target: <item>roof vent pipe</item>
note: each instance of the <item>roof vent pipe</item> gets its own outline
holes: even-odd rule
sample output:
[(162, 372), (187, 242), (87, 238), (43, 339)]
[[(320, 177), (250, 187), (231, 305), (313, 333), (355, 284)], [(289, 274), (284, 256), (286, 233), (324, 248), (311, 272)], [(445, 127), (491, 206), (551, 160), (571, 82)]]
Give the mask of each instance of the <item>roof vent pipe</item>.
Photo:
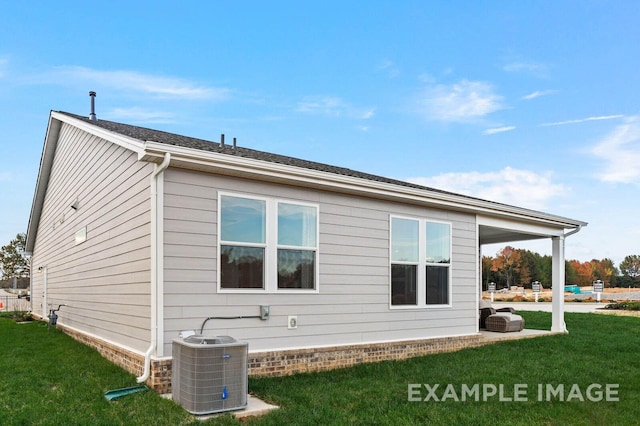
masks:
[(96, 92), (90, 90), (89, 95), (91, 99), (91, 108), (89, 118), (89, 120), (93, 121), (97, 121), (97, 118), (95, 112), (95, 102)]
[(223, 134), (221, 134), (221, 140), (220, 144), (222, 148), (223, 147), (225, 146), (225, 135)]
[(234, 136), (233, 141), (233, 149), (235, 150), (237, 146), (236, 136), (235, 138)]

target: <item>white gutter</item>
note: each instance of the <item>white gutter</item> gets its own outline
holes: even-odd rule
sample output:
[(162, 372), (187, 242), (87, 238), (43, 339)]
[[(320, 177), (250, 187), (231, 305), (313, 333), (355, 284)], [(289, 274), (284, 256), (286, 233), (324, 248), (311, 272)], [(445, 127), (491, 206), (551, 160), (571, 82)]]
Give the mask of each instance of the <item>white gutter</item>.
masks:
[(151, 317), (150, 334), (150, 345), (145, 353), (144, 366), (144, 371), (141, 377), (137, 377), (137, 383), (145, 383), (150, 374), (151, 356), (157, 348), (158, 336), (158, 311), (159, 307), (158, 300), (160, 295), (158, 289), (160, 283), (158, 278), (158, 274), (162, 265), (162, 259), (159, 253), (161, 246), (158, 242), (161, 225), (159, 219), (159, 210), (163, 207), (158, 205), (158, 181), (161, 174), (169, 165), (171, 158), (171, 153), (166, 153), (161, 164), (154, 164), (154, 171), (151, 176), (151, 259), (150, 301), (151, 307), (150, 315)]
[(565, 238), (578, 232), (582, 229), (583, 225), (578, 225), (577, 228), (573, 229), (573, 230), (566, 233), (564, 235)]
[(430, 204), (436, 206), (501, 217), (515, 218), (536, 223), (544, 223), (553, 226), (567, 228), (586, 224), (586, 223), (537, 211), (441, 191), (416, 188), (351, 176), (336, 174), (328, 172), (249, 158), (171, 145), (150, 141), (145, 141), (144, 151), (138, 158), (145, 161), (160, 157), (165, 153), (172, 152), (174, 167), (194, 167), (198, 170), (207, 169), (224, 174), (252, 177), (258, 177), (262, 180), (271, 180), (277, 182), (294, 182), (298, 186), (324, 187), (340, 192), (364, 194), (380, 198), (400, 200), (421, 204)]

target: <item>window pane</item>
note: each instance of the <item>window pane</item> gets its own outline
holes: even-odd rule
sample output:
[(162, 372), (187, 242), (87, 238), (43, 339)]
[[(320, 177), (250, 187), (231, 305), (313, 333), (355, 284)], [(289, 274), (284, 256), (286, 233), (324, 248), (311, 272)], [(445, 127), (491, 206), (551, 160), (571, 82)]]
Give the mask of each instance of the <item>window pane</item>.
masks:
[(426, 269), (427, 280), (426, 291), (426, 304), (448, 304), (448, 276), (449, 268), (442, 266), (427, 266)]
[(399, 265), (395, 264), (391, 266), (392, 274), (391, 297), (391, 305), (416, 305), (417, 301), (416, 294), (416, 279), (417, 265)]
[(419, 222), (416, 220), (397, 218), (392, 218), (391, 227), (392, 225), (392, 239), (391, 244), (392, 248), (391, 259), (393, 261), (398, 261), (417, 262), (419, 257), (418, 250), (419, 245), (418, 241), (419, 233)]
[(265, 244), (265, 215), (266, 205), (265, 201), (231, 196), (221, 196), (221, 204), (220, 208), (221, 212), (221, 231), (220, 240), (226, 241), (256, 243)]
[(317, 219), (317, 209), (314, 207), (282, 203), (278, 203), (278, 244), (283, 245), (303, 247), (316, 247)]
[(278, 288), (307, 289), (314, 289), (315, 273), (315, 252), (303, 250), (296, 250), (278, 249)]
[(450, 263), (450, 225), (440, 223), (426, 222), (426, 262), (431, 263)]
[(221, 288), (226, 289), (247, 289), (264, 288), (264, 248), (237, 246), (221, 245)]

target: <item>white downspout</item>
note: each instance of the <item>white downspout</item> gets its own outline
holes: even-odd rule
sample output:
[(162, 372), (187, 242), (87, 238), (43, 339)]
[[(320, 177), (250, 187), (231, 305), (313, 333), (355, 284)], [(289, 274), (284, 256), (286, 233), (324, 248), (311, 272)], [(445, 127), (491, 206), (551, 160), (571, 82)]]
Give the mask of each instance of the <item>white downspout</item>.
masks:
[(151, 176), (151, 265), (150, 300), (151, 307), (150, 312), (151, 321), (150, 330), (150, 345), (145, 354), (143, 375), (137, 378), (137, 383), (145, 383), (150, 374), (151, 357), (157, 346), (158, 320), (158, 302), (157, 304), (158, 296), (157, 292), (158, 282), (158, 268), (161, 263), (158, 254), (159, 245), (158, 244), (158, 227), (159, 229), (158, 213), (159, 207), (157, 202), (158, 196), (158, 177), (169, 165), (171, 158), (171, 153), (166, 153), (161, 164), (155, 164), (154, 171)]
[(565, 238), (578, 232), (582, 229), (582, 225), (578, 225), (578, 227), (573, 230), (566, 233), (564, 235)]

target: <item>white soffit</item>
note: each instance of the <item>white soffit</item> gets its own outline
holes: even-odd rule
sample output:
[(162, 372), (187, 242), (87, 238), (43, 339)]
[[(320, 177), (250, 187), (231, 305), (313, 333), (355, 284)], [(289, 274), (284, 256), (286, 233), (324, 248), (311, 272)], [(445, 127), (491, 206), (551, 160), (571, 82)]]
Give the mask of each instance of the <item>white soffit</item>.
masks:
[(488, 244), (530, 240), (547, 238), (564, 235), (565, 230), (564, 225), (552, 226), (542, 224), (511, 220), (505, 220), (498, 218), (478, 215), (477, 219), (479, 238), (480, 244)]

